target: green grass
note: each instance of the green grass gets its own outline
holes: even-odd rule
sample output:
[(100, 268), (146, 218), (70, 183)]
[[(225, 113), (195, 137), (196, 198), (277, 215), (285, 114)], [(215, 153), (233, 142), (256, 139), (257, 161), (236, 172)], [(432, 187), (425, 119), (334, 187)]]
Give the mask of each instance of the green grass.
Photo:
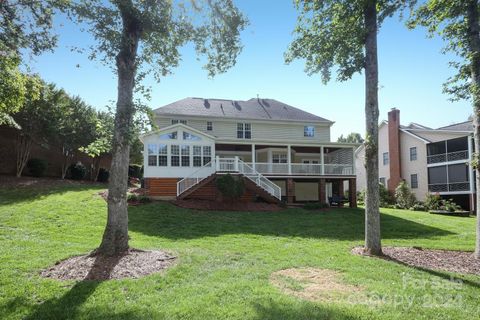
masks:
[[(165, 203), (153, 203), (129, 209), (131, 246), (144, 249), (164, 249), (179, 255), (178, 264), (161, 274), (155, 274), (141, 279), (98, 282), (64, 282), (41, 278), (38, 274), (40, 270), (68, 257), (86, 253), (98, 246), (106, 219), (106, 203), (95, 194), (100, 190), (93, 187), (72, 186), (44, 191), (37, 189), (0, 189), (0, 319), (105, 319), (112, 318), (135, 319), (452, 319), (479, 318), (480, 277), (469, 275), (453, 275), (463, 283), (459, 286), (448, 285), (451, 273), (414, 269), (387, 261), (351, 255), (350, 248), (363, 243), (363, 212), (359, 209), (335, 209), (328, 211), (312, 211), (292, 209), (274, 213), (240, 212), (209, 212), (180, 209)], [(382, 210), (382, 233), (384, 245), (411, 246), (465, 250), (473, 250), (475, 218), (450, 217), (400, 210)], [(374, 305), (310, 302), (286, 295), (268, 282), (271, 272), (292, 267), (314, 267), (332, 269), (342, 272), (347, 283), (363, 287), (371, 299), (384, 298), (386, 302)], [(457, 301), (448, 300), (449, 295), (458, 296)]]

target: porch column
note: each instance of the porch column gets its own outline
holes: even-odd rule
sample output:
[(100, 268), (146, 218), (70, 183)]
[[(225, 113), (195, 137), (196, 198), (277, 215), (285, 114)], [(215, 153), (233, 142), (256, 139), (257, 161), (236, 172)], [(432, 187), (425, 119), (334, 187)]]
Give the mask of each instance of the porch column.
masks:
[(291, 145), (288, 145), (287, 148), (287, 154), (288, 170), (288, 171), (289, 176), (292, 172), (291, 167)]
[(357, 208), (357, 204), (356, 187), (356, 178), (350, 178), (349, 181), (349, 207), (352, 208)]
[(293, 203), (295, 199), (295, 186), (294, 182), (292, 178), (288, 178), (287, 181), (287, 202), (289, 203)]
[(252, 163), (252, 167), (255, 171), (256, 169), (256, 163), (255, 165), (256, 159), (256, 153), (255, 144), (252, 144), (251, 148), (252, 156), (251, 155)]
[(320, 155), (321, 171), (321, 175), (324, 175), (325, 174), (324, 161), (324, 146), (321, 146), (320, 149)]
[(326, 203), (326, 182), (324, 178), (318, 180), (318, 193), (319, 203)]

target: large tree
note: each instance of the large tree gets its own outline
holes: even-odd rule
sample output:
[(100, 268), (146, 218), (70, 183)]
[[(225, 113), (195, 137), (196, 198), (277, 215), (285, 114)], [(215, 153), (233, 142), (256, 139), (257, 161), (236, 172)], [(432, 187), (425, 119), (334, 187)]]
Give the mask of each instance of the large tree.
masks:
[(19, 111), (21, 107), (25, 104), (27, 99), (31, 99), (33, 95), (27, 91), (31, 89), (28, 82), (28, 76), (22, 73), (19, 68), (22, 54), (38, 55), (46, 50), (51, 50), (56, 44), (56, 36), (51, 32), (53, 15), (56, 8), (63, 8), (68, 0), (40, 0), (36, 1), (28, 0), (2, 0), (0, 3), (0, 125), (5, 124), (19, 127), (13, 120), (12, 114)]
[[(480, 168), (479, 164), (480, 136), (480, 39), (479, 4), (478, 0), (429, 0), (418, 7), (409, 25), (414, 27), (419, 24), (427, 27), (430, 35), (439, 34), (447, 44), (442, 52), (454, 52), (460, 59), (450, 64), (457, 69), (457, 73), (452, 77), (448, 79), (444, 86), (444, 92), (451, 94), (452, 100), (468, 99), (473, 102), (474, 147), (476, 151), (472, 163), (476, 172), (476, 190), (480, 190)], [(480, 192), (476, 192), (476, 210), (477, 215), (475, 257), (480, 260)]]
[(381, 245), (379, 203), (378, 162), (378, 70), (377, 47), (377, 33), (384, 19), (392, 15), (405, 4), (406, 0), (296, 0), (295, 5), (300, 12), (294, 32), (295, 37), (286, 54), (286, 61), (290, 62), (295, 59), (304, 59), (306, 63), (306, 70), (308, 74), (320, 73), (324, 84), (331, 79), (332, 68), (336, 68), (339, 82), (348, 80), (356, 73), (365, 73), (365, 119), (366, 127), (365, 150), (365, 162), (367, 182), (365, 208), (365, 242), (364, 253), (378, 255), (382, 254)]
[(180, 62), (180, 47), (192, 41), (197, 53), (206, 57), (205, 68), (210, 76), (226, 71), (229, 67), (233, 66), (241, 49), (240, 40), (240, 33), (246, 25), (246, 20), (234, 5), (232, 0), (177, 1), (163, 0), (87, 0), (83, 1), (72, 1), (70, 14), (81, 23), (85, 24), (97, 42), (90, 56), (112, 65), (118, 77), (118, 91), (112, 149), (112, 157), (108, 193), (108, 218), (102, 241), (96, 253), (106, 255), (117, 255), (128, 251), (128, 217), (126, 196), (127, 190), (130, 141), (132, 136), (132, 122), (135, 111), (134, 96), (134, 89), (142, 89), (139, 82), (151, 71), (157, 80), (170, 73)]
[(362, 134), (358, 133), (353, 132), (344, 137), (343, 134), (338, 137), (337, 142), (346, 143), (358, 143), (360, 144), (364, 142), (364, 140), (361, 135)]

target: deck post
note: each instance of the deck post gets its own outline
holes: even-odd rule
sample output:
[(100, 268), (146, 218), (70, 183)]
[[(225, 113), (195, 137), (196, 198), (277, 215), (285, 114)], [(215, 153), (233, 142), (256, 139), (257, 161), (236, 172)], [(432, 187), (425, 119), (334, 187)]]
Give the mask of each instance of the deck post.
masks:
[(293, 203), (295, 199), (295, 186), (294, 182), (292, 178), (288, 178), (287, 181), (287, 202), (289, 203)]
[(252, 156), (251, 154), (252, 166), (253, 170), (256, 170), (256, 148), (254, 143), (253, 145), (252, 143), (251, 148)]
[(215, 159), (216, 172), (220, 171), (220, 160), (219, 162), (220, 157), (218, 156), (216, 156)]
[(323, 178), (322, 178), (318, 180), (318, 191), (319, 203), (328, 203), (328, 201), (326, 199), (326, 180)]
[(239, 157), (237, 156), (235, 156), (234, 161), (234, 171), (237, 172), (239, 171)]
[(291, 145), (287, 145), (287, 154), (288, 170), (288, 174), (290, 175), (292, 174), (291, 159)]
[(320, 155), (321, 171), (321, 175), (325, 175), (324, 157), (324, 146), (321, 146), (320, 149)]

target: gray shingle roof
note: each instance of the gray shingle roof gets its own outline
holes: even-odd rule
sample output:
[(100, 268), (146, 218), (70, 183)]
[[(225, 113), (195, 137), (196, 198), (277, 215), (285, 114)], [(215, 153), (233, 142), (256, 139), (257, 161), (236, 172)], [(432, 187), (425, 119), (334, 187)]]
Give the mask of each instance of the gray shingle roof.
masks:
[(241, 101), (217, 99), (191, 98), (185, 98), (154, 110), (154, 113), (158, 115), (173, 115), (198, 116), (224, 118), (252, 119), (267, 120), (280, 120), (301, 121), (324, 122), (333, 122), (323, 118), (307, 112), (273, 99), (259, 99), (253, 98), (246, 101)]
[(441, 130), (458, 131), (464, 131), (473, 132), (473, 124), (471, 120), (463, 122), (454, 124), (451, 125), (438, 128), (437, 130)]

